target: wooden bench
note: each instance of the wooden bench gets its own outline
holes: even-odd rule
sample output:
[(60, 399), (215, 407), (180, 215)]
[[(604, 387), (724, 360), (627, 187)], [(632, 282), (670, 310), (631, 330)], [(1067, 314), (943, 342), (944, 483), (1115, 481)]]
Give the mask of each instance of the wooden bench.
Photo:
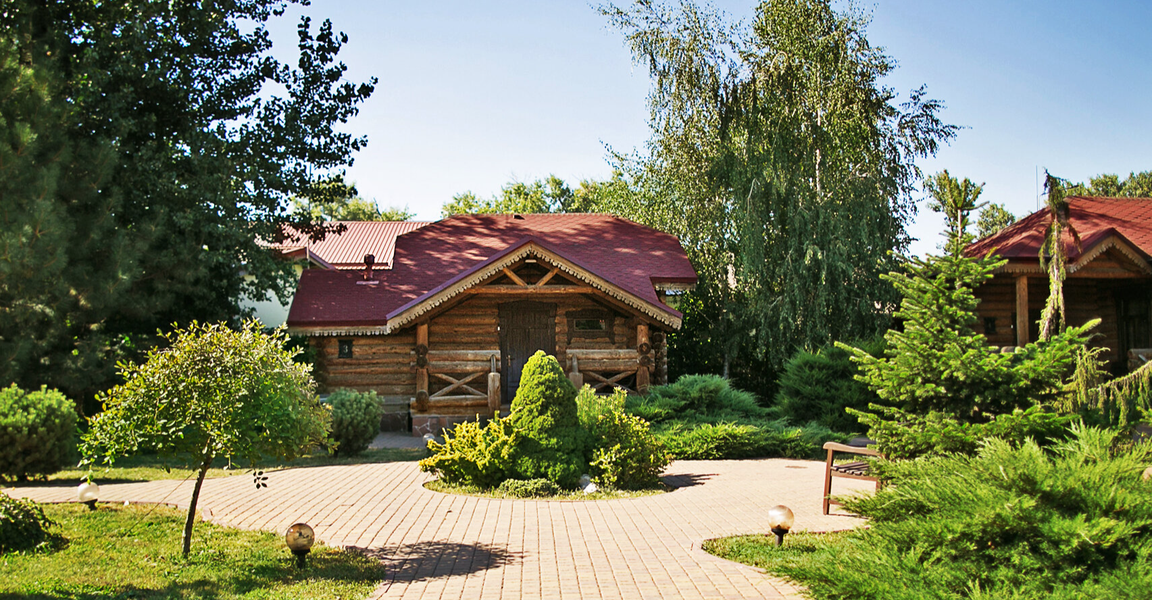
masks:
[(841, 464), (834, 464), (834, 454), (839, 453), (846, 453), (865, 456), (882, 457), (883, 455), (875, 450), (864, 447), (871, 440), (862, 440), (862, 445), (849, 445), (833, 442), (827, 442), (822, 446), (827, 451), (826, 470), (823, 500), (823, 514), (828, 516), (830, 504), (841, 504), (830, 498), (833, 477), (842, 477), (876, 482), (876, 487), (878, 491), (882, 485), (879, 479), (871, 474), (869, 464), (863, 461), (859, 461)]

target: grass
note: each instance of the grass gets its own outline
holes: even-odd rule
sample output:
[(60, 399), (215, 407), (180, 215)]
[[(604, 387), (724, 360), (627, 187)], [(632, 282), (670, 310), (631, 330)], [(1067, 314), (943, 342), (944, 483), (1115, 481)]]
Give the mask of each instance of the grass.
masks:
[(565, 490), (554, 496), (531, 498), (522, 498), (504, 494), (494, 489), (485, 489), (475, 486), (449, 484), (438, 480), (433, 480), (423, 486), (432, 491), (451, 494), (465, 495), (501, 499), (523, 499), (545, 501), (580, 501), (631, 498), (649, 496), (665, 493), (670, 490), (665, 488), (638, 490), (625, 490), (601, 489), (593, 493), (587, 494), (578, 490), (571, 491)]
[(829, 554), (840, 552), (844, 546), (845, 539), (850, 531), (826, 533), (793, 533), (786, 535), (783, 546), (776, 547), (776, 535), (747, 535), (707, 540), (703, 543), (703, 549), (712, 554), (725, 559), (761, 568), (773, 574), (790, 577), (801, 571), (813, 561), (827, 560)]
[[(166, 463), (158, 457), (146, 455), (120, 458), (116, 461), (115, 466), (109, 469), (97, 469), (93, 471), (94, 479), (99, 483), (146, 481), (166, 479), (186, 479), (194, 471), (185, 465), (176, 463)], [(412, 461), (418, 460), (427, 454), (423, 449), (380, 448), (367, 450), (360, 454), (352, 456), (332, 456), (322, 450), (291, 461), (267, 460), (258, 464), (255, 468), (263, 470), (276, 470), (285, 468)], [(232, 476), (248, 472), (251, 468), (247, 464), (237, 463), (230, 469), (226, 458), (216, 460), (207, 474), (208, 478)], [(87, 473), (85, 469), (69, 468), (46, 477), (48, 482), (80, 482)], [(42, 484), (43, 480), (8, 484), (23, 486)]]
[(180, 555), (181, 534), (185, 513), (164, 507), (126, 507), (102, 506), (94, 513), (79, 505), (44, 505), (45, 513), (59, 525), (53, 529), (58, 539), (44, 550), (0, 555), (0, 598), (92, 600), (117, 598), (326, 599), (365, 598), (386, 575), (382, 564), (358, 553), (316, 545), (304, 570), (297, 570), (280, 536), (268, 533), (234, 530), (198, 521), (195, 527), (191, 552), (187, 560)]

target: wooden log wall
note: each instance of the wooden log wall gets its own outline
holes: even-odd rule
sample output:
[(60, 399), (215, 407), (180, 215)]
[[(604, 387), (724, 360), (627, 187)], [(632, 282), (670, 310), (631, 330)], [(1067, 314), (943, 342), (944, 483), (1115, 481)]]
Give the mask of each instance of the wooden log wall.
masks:
[[(1091, 342), (1093, 346), (1108, 348), (1100, 357), (1104, 360), (1112, 362), (1121, 359), (1117, 351), (1119, 344), (1115, 292), (1118, 287), (1132, 284), (1124, 279), (1105, 280), (1083, 277), (1070, 277), (1064, 283), (1066, 318), (1070, 325), (1082, 325), (1094, 318), (1101, 318), (1101, 323), (1093, 332), (1098, 335)], [(995, 319), (996, 333), (987, 337), (990, 344), (996, 346), (1016, 346), (1015, 314), (1016, 280), (1014, 275), (1000, 274), (974, 291), (981, 301), (977, 308), (978, 319), (974, 329), (980, 333), (984, 332), (984, 321), (986, 317)], [(1044, 308), (1049, 292), (1047, 278), (1039, 277), (1028, 277), (1028, 305), (1029, 341), (1035, 341), (1038, 334), (1037, 321)]]
[[(385, 336), (319, 337), (309, 338), (318, 352), (318, 361), (322, 363), (325, 379), (321, 392), (326, 393), (339, 388), (347, 388), (359, 391), (375, 391), (382, 396), (411, 396), (415, 390), (415, 373), (412, 366), (415, 337), (414, 330), (408, 330)], [(353, 358), (338, 358), (338, 340), (353, 339)]]
[[(468, 414), (493, 410), (493, 391), (497, 399), (499, 377), (491, 377), (493, 355), (498, 369), (501, 364), (498, 304), (522, 299), (503, 295), (477, 295), (431, 318), (423, 327), (416, 325), (386, 336), (313, 337), (310, 342), (317, 348), (325, 380), (322, 392), (344, 387), (360, 391), (372, 390), (383, 396), (395, 396), (415, 399), (420, 389), (427, 390), (427, 398), (416, 411), (440, 414)], [(650, 343), (650, 325), (635, 317), (607, 307), (582, 295), (560, 296), (544, 300), (556, 303), (556, 342), (555, 355), (566, 372), (570, 369), (569, 355), (579, 356), (579, 369), (611, 377), (621, 373), (629, 374), (620, 382), (635, 386), (642, 357), (637, 346), (647, 342), (649, 364), (644, 369), (649, 380), (661, 381), (660, 372), (666, 363), (659, 344)], [(612, 317), (612, 334), (572, 330), (570, 337), (568, 313), (583, 313), (598, 311)], [(338, 358), (338, 341), (353, 339), (353, 358)], [(484, 373), (459, 386), (458, 381), (478, 373)], [(427, 349), (422, 355), (416, 352), (421, 343)], [(447, 394), (439, 394), (455, 385)], [(656, 337), (663, 343), (662, 333)]]

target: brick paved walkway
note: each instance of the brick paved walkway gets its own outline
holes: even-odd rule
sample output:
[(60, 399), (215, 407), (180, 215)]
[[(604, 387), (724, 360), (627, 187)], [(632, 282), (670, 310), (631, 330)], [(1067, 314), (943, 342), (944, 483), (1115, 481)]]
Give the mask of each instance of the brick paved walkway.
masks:
[[(245, 475), (206, 480), (199, 502), (205, 519), (226, 526), (282, 532), (295, 521), (309, 522), (327, 545), (363, 547), (390, 567), (388, 578), (371, 597), (385, 599), (541, 598), (545, 599), (800, 598), (795, 587), (753, 569), (713, 557), (699, 548), (703, 539), (767, 531), (766, 511), (775, 504), (786, 504), (796, 512), (796, 530), (824, 531), (856, 527), (861, 521), (849, 516), (820, 515), (823, 463), (778, 459), (747, 461), (681, 461), (671, 464), (665, 479), (680, 488), (670, 493), (640, 498), (576, 502), (501, 500), (440, 494), (421, 487), (430, 478), (410, 462), (292, 469), (269, 473), (269, 488), (257, 490)], [(101, 486), (101, 501), (165, 502), (186, 508), (192, 483), (159, 481)], [(74, 501), (75, 487), (11, 488), (8, 493), (47, 502)], [(837, 492), (869, 488), (869, 483), (837, 480)]]

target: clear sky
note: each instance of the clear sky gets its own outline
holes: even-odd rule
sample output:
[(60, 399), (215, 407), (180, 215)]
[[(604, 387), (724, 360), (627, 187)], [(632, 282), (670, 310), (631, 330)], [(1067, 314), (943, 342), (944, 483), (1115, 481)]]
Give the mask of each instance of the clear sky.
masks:
[[(621, 36), (587, 2), (562, 0), (459, 1), (315, 0), (273, 29), (277, 49), (293, 48), (295, 16), (303, 12), (317, 21), (328, 18), (351, 38), (341, 54), (352, 82), (378, 77), (377, 91), (347, 129), (370, 138), (348, 172), (363, 196), (384, 205), (408, 206), (421, 219), (438, 219), (441, 205), (460, 191), (490, 196), (511, 180), (530, 181), (553, 173), (573, 185), (583, 178), (607, 178), (606, 145), (623, 152), (642, 147), (648, 136), (646, 98), (649, 87), (646, 69), (635, 66)], [(986, 183), (982, 199), (1003, 204), (1018, 217), (1037, 208), (1037, 170), (1080, 181), (1102, 172), (1152, 171), (1152, 1), (965, 1), (879, 0), (861, 5), (873, 15), (867, 39), (885, 49), (900, 65), (887, 82), (904, 98), (910, 89), (927, 83), (929, 96), (945, 101), (944, 120), (965, 127), (949, 147), (919, 165), (929, 174), (947, 168), (952, 174)], [(911, 228), (916, 254), (935, 249), (943, 222), (923, 208)], [(751, 20), (756, 4), (746, 0), (719, 0), (713, 4), (735, 19)]]

